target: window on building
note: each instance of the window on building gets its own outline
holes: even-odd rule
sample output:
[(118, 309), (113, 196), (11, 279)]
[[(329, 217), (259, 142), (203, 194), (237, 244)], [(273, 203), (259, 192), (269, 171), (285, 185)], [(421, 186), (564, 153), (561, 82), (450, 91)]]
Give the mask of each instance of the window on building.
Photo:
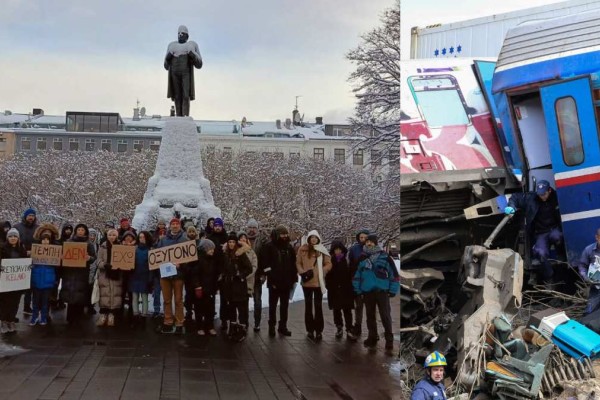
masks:
[(74, 138), (70, 138), (69, 141), (69, 150), (72, 151), (78, 151), (79, 149), (79, 139)]
[(563, 155), (563, 159), (566, 165), (573, 166), (581, 164), (584, 160), (584, 153), (581, 133), (576, 104), (574, 98), (569, 96), (557, 100), (555, 104), (555, 109), (558, 125), (560, 141)]
[(23, 137), (21, 140), (21, 150), (31, 150), (31, 142), (30, 138), (26, 137)]
[(85, 151), (94, 151), (95, 149), (95, 139), (85, 139)]
[(293, 159), (300, 158), (300, 153), (298, 152), (290, 152), (289, 155), (290, 158), (295, 158)]
[(350, 128), (346, 128), (334, 127), (332, 136), (348, 136), (351, 134), (351, 130)]
[(400, 151), (399, 147), (394, 147), (389, 149), (388, 154), (388, 161), (389, 165), (399, 165), (400, 161)]
[(345, 149), (334, 149), (334, 161), (337, 163), (344, 164), (345, 162)]
[(381, 165), (381, 151), (379, 150), (372, 149), (371, 152), (371, 165), (373, 166), (377, 166)]
[(318, 160), (324, 160), (324, 152), (325, 154), (324, 148), (314, 148), (313, 157)]
[(134, 151), (135, 151), (139, 152), (143, 150), (143, 141), (141, 140), (134, 140), (133, 143), (133, 147)]
[(363, 166), (364, 159), (363, 154), (364, 153), (362, 149), (357, 149), (359, 150), (355, 150), (353, 154), (353, 165)]
[(161, 141), (159, 140), (154, 140), (150, 141), (150, 147), (149, 145), (150, 150), (154, 151), (158, 151), (160, 146)]
[(62, 138), (54, 138), (53, 141), (53, 149), (58, 151), (62, 151), (63, 149), (63, 142)]
[(127, 152), (128, 142), (126, 139), (118, 139), (117, 142), (117, 152), (122, 153)]
[(276, 159), (283, 159), (284, 157), (284, 153), (280, 152), (274, 152), (273, 155)]
[(47, 149), (47, 142), (46, 138), (43, 138), (41, 137), (37, 139), (37, 150), (42, 151)]
[[(101, 150), (111, 152), (111, 147), (112, 143), (111, 139), (101, 139)], [(86, 142), (87, 144), (87, 139)]]

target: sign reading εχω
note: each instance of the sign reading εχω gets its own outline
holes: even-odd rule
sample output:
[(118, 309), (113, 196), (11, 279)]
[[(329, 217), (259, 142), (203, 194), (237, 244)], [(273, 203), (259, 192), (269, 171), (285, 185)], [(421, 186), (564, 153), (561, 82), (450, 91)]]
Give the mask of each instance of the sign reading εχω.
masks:
[(149, 253), (148, 259), (149, 263), (149, 269), (154, 270), (159, 269), (161, 264), (168, 263), (179, 264), (198, 260), (197, 249), (195, 241), (191, 240), (182, 243), (169, 246), (152, 250)]
[(133, 270), (135, 266), (135, 258), (136, 246), (120, 245), (113, 245), (111, 249), (111, 258), (110, 263), (115, 269), (128, 270)]
[(60, 266), (61, 262), (62, 252), (62, 246), (58, 245), (53, 245), (33, 244), (31, 250), (32, 264), (37, 265)]
[(16, 259), (4, 259), (1, 261), (0, 284), (0, 292), (7, 292), (25, 290), (30, 288), (32, 262), (32, 258), (20, 258)]

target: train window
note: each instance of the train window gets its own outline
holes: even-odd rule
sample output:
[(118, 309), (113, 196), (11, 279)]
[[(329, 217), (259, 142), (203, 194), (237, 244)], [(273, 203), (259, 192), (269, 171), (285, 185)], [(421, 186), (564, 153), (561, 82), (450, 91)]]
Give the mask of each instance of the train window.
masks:
[(413, 93), (415, 100), (423, 115), (422, 116), (430, 127), (437, 127), (469, 124), (469, 120), (461, 94), (459, 86), (454, 77), (441, 75), (443, 76), (419, 77), (413, 77), (409, 78), (409, 85)]
[(564, 97), (557, 100), (555, 104), (555, 110), (558, 124), (559, 134), (564, 161), (566, 165), (571, 166), (578, 165), (582, 163), (584, 159), (584, 153), (581, 133), (577, 110), (577, 106), (573, 97)]

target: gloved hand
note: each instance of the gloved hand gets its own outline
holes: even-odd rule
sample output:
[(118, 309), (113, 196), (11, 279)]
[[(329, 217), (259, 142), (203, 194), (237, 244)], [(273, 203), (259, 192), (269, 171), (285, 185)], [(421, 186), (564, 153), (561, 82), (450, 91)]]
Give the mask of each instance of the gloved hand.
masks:
[(504, 212), (506, 215), (513, 214), (516, 212), (515, 208), (511, 207), (512, 206), (507, 206), (506, 208), (505, 206)]
[(203, 296), (203, 288), (201, 287), (197, 287), (194, 289), (195, 295), (195, 296), (197, 299), (201, 299)]

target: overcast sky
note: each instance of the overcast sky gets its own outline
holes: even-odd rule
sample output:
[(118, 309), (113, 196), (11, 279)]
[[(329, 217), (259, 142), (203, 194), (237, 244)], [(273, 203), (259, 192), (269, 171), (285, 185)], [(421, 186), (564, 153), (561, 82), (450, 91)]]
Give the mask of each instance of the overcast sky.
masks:
[(138, 97), (148, 114), (168, 114), (171, 103), (166, 97), (167, 74), (162, 65), (168, 43), (176, 39), (179, 24), (187, 25), (191, 40), (198, 42), (205, 66), (195, 74), (197, 99), (191, 104), (191, 115), (197, 119), (230, 119), (269, 120), (290, 117), (297, 95), (302, 95), (298, 105), (306, 120), (313, 121), (315, 116), (325, 116), (325, 122), (343, 122), (352, 114), (354, 99), (347, 78), (353, 68), (343, 55), (359, 43), (359, 35), (378, 25), (381, 11), (396, 4), (398, 0), (224, 0), (183, 0), (175, 1), (153, 0), (0, 0), (0, 111), (29, 112), (35, 107), (43, 108), (47, 114), (62, 114), (66, 111), (115, 111), (130, 117)]
[(445, 23), (454, 22), (522, 9), (555, 3), (562, 2), (561, 0), (462, 0), (455, 1), (444, 0), (401, 0), (401, 34), (402, 58), (409, 58), (410, 44), (410, 31), (413, 26), (423, 27), (439, 23)]

